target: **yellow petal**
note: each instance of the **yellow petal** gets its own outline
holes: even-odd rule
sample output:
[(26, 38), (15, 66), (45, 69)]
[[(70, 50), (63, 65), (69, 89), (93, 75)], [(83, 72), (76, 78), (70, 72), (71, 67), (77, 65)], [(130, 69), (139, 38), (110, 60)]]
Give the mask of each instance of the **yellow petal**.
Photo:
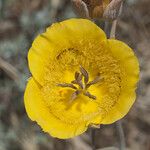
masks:
[(71, 20), (67, 20), (61, 23), (62, 24), (71, 30), (73, 34), (73, 38), (76, 37), (74, 38), (79, 38), (78, 40), (86, 39), (87, 38), (92, 39), (99, 40), (99, 42), (104, 41), (102, 40), (106, 40), (106, 36), (103, 30), (101, 29), (95, 24), (89, 20), (85, 19), (69, 19)]
[(51, 60), (55, 60), (57, 56), (65, 50), (72, 48), (73, 48), (74, 45), (77, 45), (77, 43), (87, 43), (89, 42), (85, 42), (90, 39), (95, 40), (98, 42), (100, 42), (107, 39), (105, 34), (100, 28), (90, 21), (85, 19), (69, 19), (71, 20), (64, 21), (60, 23), (56, 23), (51, 26), (47, 28), (46, 32), (37, 37), (33, 43), (31, 49), (29, 50), (28, 57), (29, 67), (31, 72), (34, 77), (40, 84), (40, 85), (44, 85), (45, 78), (45, 74), (47, 74), (48, 65)]
[(108, 43), (110, 47), (110, 49), (115, 59), (119, 61), (120, 67), (124, 73), (122, 73), (121, 78), (121, 92), (119, 98), (119, 99), (112, 109), (110, 110), (102, 121), (102, 124), (107, 124), (115, 122), (115, 121), (120, 119), (125, 116), (133, 104), (135, 100), (136, 96), (135, 92), (138, 80), (139, 80), (139, 65), (138, 61), (131, 48), (124, 43), (120, 41), (116, 40), (108, 40)]
[(34, 41), (31, 48), (30, 49), (28, 53), (28, 61), (30, 70), (35, 79), (42, 85), (44, 84), (44, 77), (47, 71), (48, 67), (47, 68), (48, 63), (51, 59), (52, 58), (51, 54), (53, 50), (54, 52), (55, 47), (56, 46), (42, 35), (39, 35)]
[(36, 81), (32, 78), (31, 78), (28, 83), (26, 89), (24, 97), (24, 100), (26, 111), (30, 119), (37, 122), (42, 128), (45, 132), (47, 132), (54, 137), (60, 138), (63, 139), (70, 138), (80, 134), (84, 132), (87, 128), (84, 124), (75, 125), (71, 124), (66, 124), (57, 118), (53, 115), (48, 107), (44, 101), (42, 95), (40, 88), (41, 88)]

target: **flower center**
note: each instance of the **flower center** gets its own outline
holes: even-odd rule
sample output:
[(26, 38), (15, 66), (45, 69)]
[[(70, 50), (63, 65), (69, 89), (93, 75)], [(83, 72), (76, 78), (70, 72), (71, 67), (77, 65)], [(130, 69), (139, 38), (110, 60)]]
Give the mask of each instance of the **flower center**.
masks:
[(78, 95), (82, 94), (88, 97), (93, 100), (96, 100), (96, 96), (92, 95), (88, 90), (89, 87), (101, 81), (102, 81), (103, 78), (99, 76), (101, 75), (96, 76), (94, 80), (90, 81), (89, 80), (89, 74), (80, 64), (80, 72), (77, 72), (76, 70), (74, 77), (76, 78), (72, 81), (70, 82), (72, 83), (63, 83), (57, 84), (57, 86), (64, 87), (64, 88), (67, 87), (71, 88), (75, 90), (75, 92), (73, 92), (70, 98), (70, 102), (71, 102), (77, 98), (78, 96)]

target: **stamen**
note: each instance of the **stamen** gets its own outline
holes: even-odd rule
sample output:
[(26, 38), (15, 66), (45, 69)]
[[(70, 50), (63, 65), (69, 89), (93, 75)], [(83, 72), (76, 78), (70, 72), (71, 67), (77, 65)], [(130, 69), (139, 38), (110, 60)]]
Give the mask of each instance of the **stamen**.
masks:
[(88, 88), (92, 85), (97, 83), (101, 81), (103, 78), (99, 76), (97, 76), (94, 80), (89, 82), (86, 86), (86, 88)]
[(74, 73), (76, 74), (75, 77), (77, 77), (76, 80), (71, 81), (71, 83), (79, 85), (82, 90), (84, 87), (83, 83), (82, 82), (82, 74), (78, 73), (80, 74)]
[(71, 101), (75, 100), (80, 93), (80, 91), (79, 90), (75, 91), (71, 96), (71, 100), (70, 98)]
[(64, 83), (60, 83), (62, 84), (57, 84), (57, 86), (64, 87), (69, 87), (75, 89), (76, 89), (78, 88), (73, 85), (74, 84)]
[(87, 84), (89, 80), (89, 75), (87, 71), (80, 65), (80, 71), (84, 77), (84, 83)]
[(77, 79), (78, 82), (82, 82), (82, 74), (79, 74), (78, 78)]
[[(89, 92), (87, 90), (90, 86), (95, 84), (99, 82), (103, 79), (102, 77), (98, 76), (93, 80), (89, 82), (89, 74), (80, 64), (80, 73), (76, 71), (75, 74), (75, 80), (71, 81), (71, 83), (65, 83), (57, 84), (57, 86), (64, 87), (69, 87), (76, 90), (71, 96), (70, 101), (71, 102), (76, 99), (78, 95), (82, 93), (84, 95), (94, 100), (96, 100), (96, 96), (93, 95)], [(75, 84), (79, 86), (79, 88), (78, 88), (75, 86), (73, 85)], [(84, 82), (83, 84), (82, 79), (84, 76)]]
[(90, 95), (90, 91), (89, 93), (88, 91), (84, 93), (84, 95), (89, 97), (90, 98), (95, 100), (96, 98), (97, 97), (91, 94)]
[(74, 81), (71, 81), (72, 84), (77, 84), (77, 80), (72, 80)]
[(77, 80), (80, 74), (79, 72), (75, 72), (75, 79)]

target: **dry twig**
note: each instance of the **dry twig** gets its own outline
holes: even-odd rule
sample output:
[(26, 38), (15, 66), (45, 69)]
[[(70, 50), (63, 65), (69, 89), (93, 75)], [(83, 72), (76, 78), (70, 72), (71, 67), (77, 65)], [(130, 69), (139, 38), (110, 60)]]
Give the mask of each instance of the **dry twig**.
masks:
[(18, 83), (19, 79), (19, 73), (15, 67), (14, 67), (9, 63), (4, 60), (5, 59), (0, 58), (0, 69), (1, 69), (13, 80)]

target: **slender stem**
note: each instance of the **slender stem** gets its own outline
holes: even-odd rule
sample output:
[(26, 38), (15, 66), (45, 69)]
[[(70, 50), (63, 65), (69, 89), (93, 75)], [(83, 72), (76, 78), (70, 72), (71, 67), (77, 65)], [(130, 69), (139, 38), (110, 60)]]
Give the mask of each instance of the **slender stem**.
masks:
[(116, 32), (117, 23), (117, 19), (113, 21), (112, 24), (111, 29), (110, 30), (109, 22), (107, 21), (105, 21), (105, 25), (104, 30), (107, 36), (107, 37), (112, 38), (116, 39), (115, 38)]
[(109, 21), (105, 21), (105, 23), (104, 30), (108, 38), (110, 35), (110, 29), (109, 24), (110, 26)]
[(118, 134), (119, 140), (119, 144), (120, 150), (125, 150), (126, 148), (125, 149), (126, 145), (125, 142), (125, 138), (123, 129), (121, 120), (116, 122), (116, 127)]
[[(122, 11), (123, 7), (123, 1), (125, 0), (122, 0), (122, 2), (119, 10), (119, 14), (117, 18), (112, 22), (112, 25), (110, 33), (110, 38), (114, 38), (115, 39), (116, 34), (116, 30), (118, 18), (120, 15)], [(115, 1), (114, 0), (114, 2), (115, 2)]]
[(116, 31), (117, 23), (117, 19), (113, 21), (112, 24), (111, 30), (110, 33), (110, 38), (111, 38), (115, 39), (116, 35)]
[(91, 129), (91, 140), (92, 146), (92, 150), (96, 150), (95, 141), (95, 129)]

